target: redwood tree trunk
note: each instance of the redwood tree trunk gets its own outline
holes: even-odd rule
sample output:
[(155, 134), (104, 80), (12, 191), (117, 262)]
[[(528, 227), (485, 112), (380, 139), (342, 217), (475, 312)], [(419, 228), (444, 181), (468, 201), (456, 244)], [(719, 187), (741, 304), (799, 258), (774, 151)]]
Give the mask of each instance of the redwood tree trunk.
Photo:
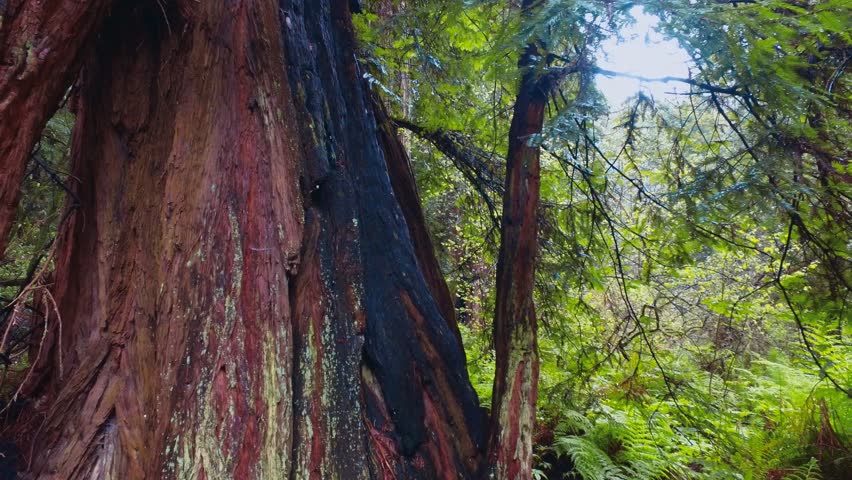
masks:
[(18, 429), (25, 471), (37, 478), (241, 478), (471, 478), (479, 468), (484, 446), (484, 423), (466, 373), (462, 349), (421, 270), (406, 221), (393, 193), (386, 161), (354, 53), (348, 0), (249, 0), (229, 2), (183, 0), (172, 2), (123, 2), (112, 11), (94, 49), (86, 52), (81, 81), (81, 103), (73, 144), (73, 172), (82, 206), (60, 238), (54, 293), (61, 315), (48, 317), (48, 336), (32, 379), (26, 386), (29, 402)]
[[(540, 148), (529, 143), (542, 131), (547, 96), (532, 67), (537, 56), (536, 48), (530, 44), (518, 62), (523, 72), (510, 127), (506, 171), (500, 248), (497, 267), (494, 337), (496, 360), (488, 451), (493, 478), (511, 480), (532, 478), (532, 438), (535, 419), (539, 365), (537, 338), (537, 327), (533, 297), (535, 266), (538, 243), (537, 221), (540, 187)], [(523, 8), (529, 8), (536, 0), (525, 0)]]

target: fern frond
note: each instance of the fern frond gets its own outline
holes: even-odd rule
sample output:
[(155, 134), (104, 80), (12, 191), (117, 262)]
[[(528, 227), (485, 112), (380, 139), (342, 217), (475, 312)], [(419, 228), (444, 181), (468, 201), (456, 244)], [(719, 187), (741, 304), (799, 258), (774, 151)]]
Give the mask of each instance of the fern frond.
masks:
[(795, 469), (795, 471), (787, 474), (783, 477), (783, 480), (823, 480), (822, 473), (818, 461), (812, 457), (808, 463)]
[(599, 448), (596, 444), (584, 438), (575, 436), (565, 436), (556, 439), (556, 450), (558, 454), (570, 456), (576, 471), (584, 480), (627, 480), (628, 478), (622, 468), (615, 464), (607, 453)]

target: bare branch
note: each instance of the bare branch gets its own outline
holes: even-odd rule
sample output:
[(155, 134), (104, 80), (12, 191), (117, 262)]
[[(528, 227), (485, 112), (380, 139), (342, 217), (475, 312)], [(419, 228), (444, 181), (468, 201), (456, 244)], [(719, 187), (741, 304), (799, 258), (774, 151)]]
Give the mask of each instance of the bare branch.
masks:
[(609, 77), (622, 77), (635, 79), (646, 82), (675, 82), (684, 83), (708, 92), (732, 95), (743, 96), (748, 93), (738, 86), (722, 87), (700, 82), (694, 79), (688, 78), (670, 76), (660, 77), (646, 77), (624, 72), (618, 72), (595, 67), (592, 72)]

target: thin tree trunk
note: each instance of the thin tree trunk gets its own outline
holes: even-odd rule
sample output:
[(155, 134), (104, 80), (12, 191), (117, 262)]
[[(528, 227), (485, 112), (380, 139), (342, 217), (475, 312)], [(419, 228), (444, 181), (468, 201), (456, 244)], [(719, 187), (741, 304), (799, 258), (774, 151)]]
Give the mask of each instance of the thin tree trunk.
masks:
[(376, 126), (354, 55), (348, 0), (206, 2), (183, 0), (171, 3), (127, 2), (114, 10), (94, 50), (86, 54), (72, 160), (81, 207), (60, 237), (54, 294), (60, 316), (49, 316), (43, 364), (26, 387), (30, 401), (17, 430), (26, 472), (37, 478), (319, 478), (471, 478), (479, 467), (484, 445), (484, 428), (475, 394), (466, 375), (463, 352), (421, 272), (406, 220), (394, 196)]
[[(535, 417), (539, 368), (536, 320), (533, 295), (536, 253), (538, 246), (537, 217), (540, 186), (540, 148), (529, 143), (542, 131), (547, 96), (537, 80), (533, 67), (537, 54), (535, 46), (529, 45), (518, 62), (523, 72), (510, 127), (506, 171), (500, 249), (497, 266), (496, 305), (494, 324), (494, 337), (496, 360), (488, 451), (490, 472), (495, 479), (532, 479), (532, 439)], [(524, 7), (529, 9), (534, 0), (525, 0)]]
[(90, 42), (101, 24), (111, 0), (94, 0), (83, 2), (76, 0), (10, 0), (0, 3), (0, 214), (0, 260), (4, 255), (17, 207), (22, 179), (32, 150), (47, 120), (53, 113), (76, 73), (83, 46)]

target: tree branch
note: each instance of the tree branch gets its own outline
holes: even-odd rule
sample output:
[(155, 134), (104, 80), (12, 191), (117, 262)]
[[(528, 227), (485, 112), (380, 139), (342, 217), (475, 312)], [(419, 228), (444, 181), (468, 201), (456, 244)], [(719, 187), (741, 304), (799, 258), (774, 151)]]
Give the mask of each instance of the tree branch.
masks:
[(700, 82), (690, 78), (676, 77), (672, 76), (658, 77), (648, 77), (624, 72), (620, 72), (594, 67), (592, 72), (609, 77), (622, 77), (635, 79), (646, 82), (677, 82), (684, 83), (709, 92), (741, 96), (746, 95), (746, 92), (737, 86), (726, 87), (722, 87)]
[(404, 119), (394, 118), (390, 120), (398, 127), (406, 129), (421, 139), (430, 143), (449, 159), (465, 178), (477, 191), (488, 207), (492, 221), (499, 226), (500, 222), (500, 217), (491, 193), (502, 196), (504, 188), (500, 180), (500, 175), (496, 170), (496, 166), (492, 160), (494, 156), (471, 144), (465, 135), (457, 131), (442, 129), (431, 130)]

